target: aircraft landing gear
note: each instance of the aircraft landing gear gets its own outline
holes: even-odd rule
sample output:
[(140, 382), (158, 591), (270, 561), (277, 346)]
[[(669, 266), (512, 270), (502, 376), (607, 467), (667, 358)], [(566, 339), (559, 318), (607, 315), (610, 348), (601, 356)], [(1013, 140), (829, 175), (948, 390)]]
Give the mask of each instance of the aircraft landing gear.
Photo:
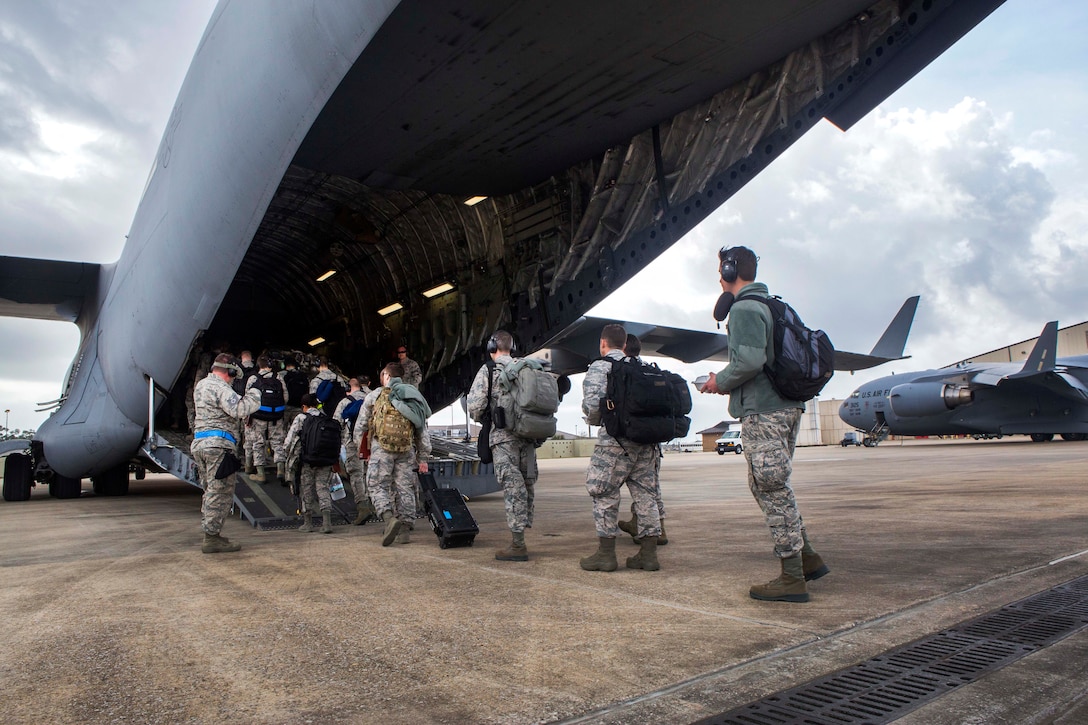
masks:
[(78, 498), (82, 492), (82, 480), (78, 478), (71, 478), (54, 474), (54, 479), (49, 485), (49, 492), (51, 496), (61, 499), (65, 499)]
[(92, 476), (92, 489), (95, 494), (105, 496), (123, 496), (128, 494), (129, 488), (129, 467), (126, 463), (96, 476)]
[(33, 483), (33, 461), (30, 455), (23, 453), (13, 453), (6, 457), (2, 492), (2, 496), (5, 501), (24, 501), (29, 500)]
[(1030, 437), (1033, 442), (1039, 443), (1044, 442), (1048, 442), (1052, 440), (1054, 436), (1053, 434), (1042, 434), (1038, 433), (1036, 434), (1031, 434)]

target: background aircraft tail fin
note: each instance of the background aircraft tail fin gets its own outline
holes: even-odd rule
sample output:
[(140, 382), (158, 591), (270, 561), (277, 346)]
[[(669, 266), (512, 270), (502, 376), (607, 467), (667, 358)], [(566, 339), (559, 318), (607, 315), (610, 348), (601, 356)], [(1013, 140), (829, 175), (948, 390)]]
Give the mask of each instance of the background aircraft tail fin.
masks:
[(871, 368), (892, 361), (906, 359), (910, 357), (903, 355), (906, 341), (910, 331), (920, 297), (915, 295), (906, 300), (869, 354), (865, 354), (836, 350), (834, 361), (834, 369), (838, 371), (853, 371)]
[(99, 264), (0, 256), (0, 316), (61, 321), (76, 322), (87, 298), (93, 298), (97, 290), (101, 269)]
[(914, 296), (906, 300), (870, 353), (874, 357), (886, 358), (890, 360), (902, 359), (906, 341), (910, 331), (920, 297)]
[(1024, 377), (1052, 371), (1054, 367), (1057, 353), (1057, 320), (1046, 323), (1022, 370), (1008, 377), (1013, 378)]

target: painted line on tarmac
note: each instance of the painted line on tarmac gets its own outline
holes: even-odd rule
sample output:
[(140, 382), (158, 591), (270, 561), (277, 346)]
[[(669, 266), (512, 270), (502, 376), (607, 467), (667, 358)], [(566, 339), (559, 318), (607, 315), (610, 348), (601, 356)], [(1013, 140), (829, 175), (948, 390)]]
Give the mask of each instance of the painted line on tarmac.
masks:
[(1077, 558), (1082, 556), (1088, 554), (1088, 550), (1083, 550), (1083, 551), (1063, 557), (1056, 559), (1047, 563), (1051, 566), (1059, 563)]

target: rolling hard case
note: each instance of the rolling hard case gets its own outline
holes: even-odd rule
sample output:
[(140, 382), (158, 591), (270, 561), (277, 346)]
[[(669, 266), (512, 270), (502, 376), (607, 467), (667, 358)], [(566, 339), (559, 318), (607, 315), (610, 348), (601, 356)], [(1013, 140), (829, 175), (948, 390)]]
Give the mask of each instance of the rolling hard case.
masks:
[(439, 488), (435, 480), (434, 473), (418, 473), (426, 511), (441, 548), (472, 546), (475, 537), (479, 532), (479, 528), (459, 491), (455, 488)]

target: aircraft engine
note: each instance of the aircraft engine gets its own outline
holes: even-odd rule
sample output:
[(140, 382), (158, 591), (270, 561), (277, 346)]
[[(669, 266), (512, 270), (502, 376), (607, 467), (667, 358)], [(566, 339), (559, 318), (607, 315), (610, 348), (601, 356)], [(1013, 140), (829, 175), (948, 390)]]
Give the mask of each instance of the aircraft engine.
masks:
[(969, 388), (945, 383), (934, 382), (932, 383), (908, 383), (893, 387), (889, 393), (889, 402), (892, 412), (899, 417), (917, 417), (941, 414), (972, 401), (974, 396)]

